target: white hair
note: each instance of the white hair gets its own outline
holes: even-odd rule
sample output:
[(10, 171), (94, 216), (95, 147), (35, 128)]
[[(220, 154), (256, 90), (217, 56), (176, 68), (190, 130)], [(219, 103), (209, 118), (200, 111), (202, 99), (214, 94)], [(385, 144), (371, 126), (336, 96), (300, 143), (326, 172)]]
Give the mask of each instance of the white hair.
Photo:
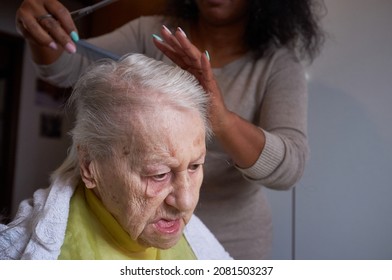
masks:
[(198, 112), (205, 124), (207, 138), (212, 134), (208, 121), (207, 113), (208, 107), (208, 96), (192, 74), (176, 66), (172, 66), (140, 54), (133, 54), (124, 57), (118, 62), (111, 60), (103, 60), (91, 66), (78, 81), (68, 102), (68, 107), (74, 107), (76, 115), (75, 126), (71, 132), (72, 142), (68, 155), (64, 162), (52, 175), (52, 180), (59, 179), (64, 182), (75, 184), (80, 180), (77, 147), (84, 147), (91, 159), (100, 159), (112, 156), (114, 144), (125, 137), (134, 137), (129, 124), (129, 115), (135, 112), (148, 114), (152, 110), (159, 110), (160, 106), (169, 106)]

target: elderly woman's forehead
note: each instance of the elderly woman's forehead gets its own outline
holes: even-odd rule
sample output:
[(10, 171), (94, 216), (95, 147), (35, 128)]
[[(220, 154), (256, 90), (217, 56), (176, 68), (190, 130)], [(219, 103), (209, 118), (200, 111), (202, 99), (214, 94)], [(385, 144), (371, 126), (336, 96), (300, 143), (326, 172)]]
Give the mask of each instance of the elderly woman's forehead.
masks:
[(200, 112), (193, 108), (189, 108), (181, 107), (177, 105), (169, 103), (157, 102), (155, 99), (150, 105), (144, 106), (134, 107), (131, 114), (127, 114), (129, 121), (136, 127), (140, 127), (156, 129), (162, 127), (166, 124), (174, 125), (178, 123), (192, 123), (197, 122), (202, 119)]
[(163, 142), (170, 143), (177, 139), (177, 140), (181, 139), (182, 135), (191, 128), (194, 132), (194, 140), (200, 139), (204, 139), (205, 135), (205, 124), (199, 112), (195, 110), (174, 108), (172, 107), (165, 106), (150, 110), (142, 110), (138, 112), (134, 112), (126, 117), (131, 125), (125, 125), (124, 127), (127, 131), (125, 140), (121, 145), (130, 147), (124, 150), (137, 150), (141, 152), (147, 152), (147, 150), (163, 156), (168, 155), (170, 148), (163, 145)]

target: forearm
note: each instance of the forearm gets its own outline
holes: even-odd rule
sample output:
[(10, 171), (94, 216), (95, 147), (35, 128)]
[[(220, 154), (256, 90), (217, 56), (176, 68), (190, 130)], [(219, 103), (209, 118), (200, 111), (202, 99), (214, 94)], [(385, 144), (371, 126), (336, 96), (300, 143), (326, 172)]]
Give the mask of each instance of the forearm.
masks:
[(227, 111), (225, 114), (226, 116), (224, 121), (223, 121), (213, 129), (215, 136), (238, 167), (245, 169), (251, 167), (258, 159), (265, 145), (265, 136), (262, 130), (233, 112)]

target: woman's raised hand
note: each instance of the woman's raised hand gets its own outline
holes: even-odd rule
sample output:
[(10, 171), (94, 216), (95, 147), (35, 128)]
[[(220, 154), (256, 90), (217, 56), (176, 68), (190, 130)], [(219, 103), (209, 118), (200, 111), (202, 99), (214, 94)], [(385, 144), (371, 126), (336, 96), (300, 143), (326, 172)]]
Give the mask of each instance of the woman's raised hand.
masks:
[(58, 50), (60, 46), (70, 53), (74, 53), (76, 49), (70, 36), (71, 32), (76, 32), (76, 28), (68, 10), (57, 0), (24, 0), (16, 13), (16, 25), (18, 30), (30, 43), (39, 47), (47, 47), (53, 50)]
[(228, 111), (224, 103), (221, 92), (214, 76), (210, 63), (210, 58), (207, 51), (202, 52), (194, 45), (190, 42), (185, 33), (181, 28), (177, 28), (173, 34), (167, 27), (163, 26), (161, 31), (162, 39), (154, 34), (154, 42), (157, 48), (159, 49), (178, 66), (194, 75), (205, 90), (210, 96), (211, 102), (209, 115), (213, 130), (216, 133), (225, 121)]

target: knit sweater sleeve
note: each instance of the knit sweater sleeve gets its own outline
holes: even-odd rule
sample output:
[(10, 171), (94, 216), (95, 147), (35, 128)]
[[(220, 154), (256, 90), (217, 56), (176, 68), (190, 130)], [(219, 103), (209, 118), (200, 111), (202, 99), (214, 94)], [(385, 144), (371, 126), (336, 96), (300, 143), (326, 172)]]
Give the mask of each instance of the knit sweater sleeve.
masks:
[(258, 118), (258, 126), (263, 130), (266, 139), (264, 148), (254, 165), (246, 169), (236, 168), (241, 171), (246, 179), (253, 181), (257, 181), (269, 188), (278, 189), (288, 189), (294, 185), (302, 176), (308, 156), (309, 150), (307, 140), (307, 111), (308, 101), (307, 84), (303, 67), (294, 55), (286, 51), (280, 51), (274, 58), (270, 65), (270, 70), (265, 87), (263, 99)]

